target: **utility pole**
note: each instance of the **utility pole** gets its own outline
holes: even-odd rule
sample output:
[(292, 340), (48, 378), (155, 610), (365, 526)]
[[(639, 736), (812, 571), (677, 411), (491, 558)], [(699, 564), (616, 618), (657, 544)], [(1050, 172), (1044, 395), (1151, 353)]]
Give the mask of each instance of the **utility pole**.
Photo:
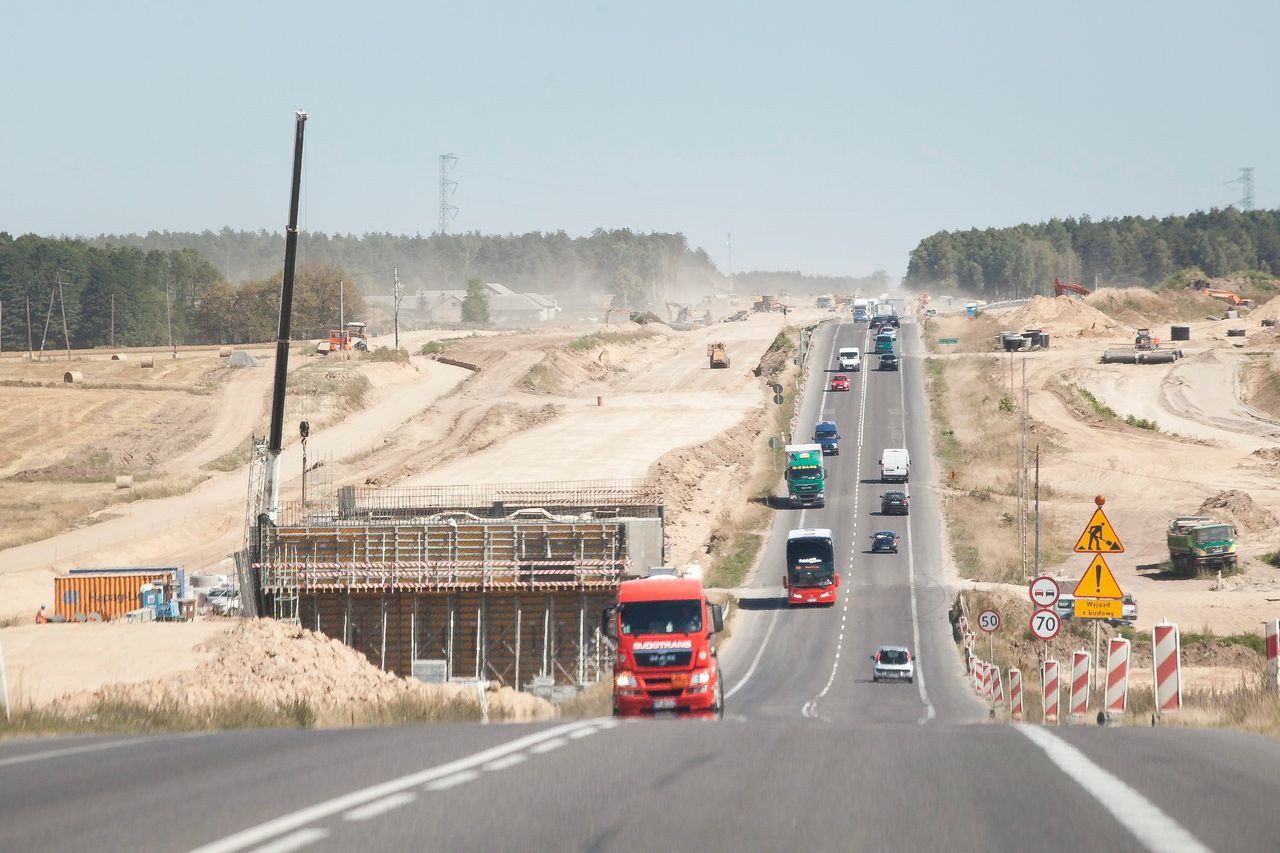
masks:
[(166, 304), (166, 318), (168, 334), (168, 340), (169, 346), (172, 351), (176, 359), (176, 348), (174, 348), (173, 342), (171, 318), (170, 292), (168, 283), (166, 279), (166, 288), (165, 292)]
[(1034, 562), (1035, 576), (1039, 577), (1041, 573), (1041, 564), (1040, 560), (1041, 552), (1040, 543), (1041, 521), (1039, 499), (1040, 448), (1037, 444), (1035, 451), (1035, 475), (1034, 498), (1035, 530)]
[(393, 268), (393, 277), (394, 283), (393, 288), (394, 310), (394, 335), (395, 347), (398, 351), (400, 347), (399, 328), (399, 313), (401, 304), (403, 297), (403, 291), (401, 283), (398, 277), (398, 268)]
[(60, 303), (61, 318), (64, 331), (64, 340), (66, 347), (68, 361), (72, 360), (68, 327), (66, 316), (64, 291), (60, 277), (61, 269), (55, 273), (55, 279), (57, 283), (58, 298)]
[(26, 298), (26, 312), (28, 335), (28, 361), (33, 360), (34, 351), (33, 346), (33, 341), (31, 320), (30, 303), (29, 295)]
[(730, 295), (736, 295), (735, 280), (733, 271), (732, 254), (732, 235), (730, 231), (727, 236), (727, 246), (728, 258), (727, 262), (729, 278), (729, 285)]
[(115, 293), (112, 291), (111, 298), (111, 313), (110, 336), (109, 346), (114, 348), (114, 329), (115, 307)]
[(456, 190), (458, 183), (448, 177), (448, 173), (454, 168), (458, 159), (454, 154), (440, 154), (439, 161), (439, 217), (437, 233), (446, 234), (449, 223), (458, 212), (458, 208), (449, 203), (449, 198)]
[(348, 344), (347, 333), (345, 327), (344, 298), (344, 280), (339, 280), (340, 296), (340, 309), (339, 332), (339, 339), (341, 343), (340, 358), (347, 359), (346, 348)]
[(1027, 565), (1028, 561), (1027, 546), (1027, 464), (1029, 419), (1028, 408), (1028, 392), (1026, 382), (1026, 361), (1025, 356), (1021, 359), (1022, 369), (1022, 402), (1023, 424), (1021, 441), (1020, 470), (1019, 476), (1021, 549), (1022, 555), (1022, 579), (1027, 581)]

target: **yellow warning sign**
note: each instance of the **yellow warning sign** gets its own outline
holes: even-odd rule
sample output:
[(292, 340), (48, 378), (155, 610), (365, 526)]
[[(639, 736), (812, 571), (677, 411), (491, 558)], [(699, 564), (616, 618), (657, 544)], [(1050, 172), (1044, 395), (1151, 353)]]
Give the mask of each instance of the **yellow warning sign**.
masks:
[(1123, 594), (1113, 574), (1100, 554), (1095, 556), (1076, 586), (1073, 593), (1078, 598), (1112, 599), (1120, 600)]
[(1081, 533), (1074, 547), (1075, 553), (1123, 553), (1125, 549), (1100, 506), (1095, 511), (1090, 520)]

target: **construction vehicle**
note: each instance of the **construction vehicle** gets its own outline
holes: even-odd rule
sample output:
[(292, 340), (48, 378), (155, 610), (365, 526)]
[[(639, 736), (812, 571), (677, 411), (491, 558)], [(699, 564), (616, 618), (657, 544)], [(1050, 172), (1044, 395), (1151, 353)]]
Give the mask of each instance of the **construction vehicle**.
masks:
[(1069, 295), (1081, 299), (1090, 295), (1092, 291), (1088, 288), (1074, 282), (1062, 282), (1055, 276), (1054, 283), (1054, 292), (1055, 296)]
[(762, 295), (760, 298), (754, 301), (752, 307), (752, 311), (758, 313), (779, 310), (774, 306), (777, 304), (773, 295)]
[(647, 577), (621, 582), (615, 605), (602, 611), (601, 627), (604, 634), (617, 642), (613, 674), (613, 712), (615, 716), (638, 716), (654, 713), (713, 718), (724, 715), (724, 690), (712, 636), (723, 631), (723, 614), (720, 606), (709, 602), (699, 579), (681, 576), (674, 568), (651, 568)]
[(685, 323), (689, 321), (691, 314), (691, 310), (690, 306), (668, 301), (665, 304), (670, 322)]
[(1193, 283), (1193, 288), (1205, 295), (1228, 302), (1234, 306), (1250, 307), (1254, 305), (1254, 300), (1241, 297), (1232, 291), (1211, 287), (1207, 280), (1199, 279)]
[(729, 368), (731, 363), (726, 346), (723, 342), (716, 342), (708, 345), (707, 352), (710, 369)]
[(783, 583), (789, 605), (819, 604), (834, 605), (841, 577), (835, 570), (834, 549), (831, 529), (806, 529), (790, 530), (786, 544), (786, 572)]
[(179, 603), (175, 595), (173, 586), (167, 580), (163, 582), (151, 582), (140, 586), (139, 599), (140, 608), (151, 611), (156, 621), (178, 621), (182, 618)]
[(329, 330), (329, 340), (319, 342), (317, 346), (317, 352), (321, 354), (351, 350), (362, 351), (368, 351), (368, 342), (365, 322), (352, 321), (345, 324), (344, 328)]
[(1174, 573), (1185, 576), (1194, 576), (1204, 569), (1233, 569), (1237, 564), (1236, 545), (1236, 531), (1232, 525), (1206, 516), (1182, 516), (1171, 520), (1167, 533), (1167, 542)]
[(1138, 328), (1135, 336), (1134, 347), (1137, 350), (1155, 350), (1158, 346), (1153, 339), (1148, 328)]
[(821, 444), (812, 443), (800, 445), (787, 445), (784, 449), (787, 461), (785, 476), (787, 481), (789, 501), (792, 505), (825, 507), (825, 469)]

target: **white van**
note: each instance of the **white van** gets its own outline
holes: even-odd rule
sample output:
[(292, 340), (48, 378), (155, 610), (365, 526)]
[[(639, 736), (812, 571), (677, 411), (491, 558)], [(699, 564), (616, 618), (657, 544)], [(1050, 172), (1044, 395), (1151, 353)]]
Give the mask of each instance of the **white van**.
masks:
[(855, 372), (860, 371), (861, 360), (859, 347), (843, 347), (838, 350), (838, 365), (840, 370), (851, 371)]
[(909, 479), (910, 459), (908, 451), (903, 448), (887, 448), (882, 451), (880, 462), (881, 470), (881, 481), (885, 483), (895, 482), (902, 483), (907, 483)]

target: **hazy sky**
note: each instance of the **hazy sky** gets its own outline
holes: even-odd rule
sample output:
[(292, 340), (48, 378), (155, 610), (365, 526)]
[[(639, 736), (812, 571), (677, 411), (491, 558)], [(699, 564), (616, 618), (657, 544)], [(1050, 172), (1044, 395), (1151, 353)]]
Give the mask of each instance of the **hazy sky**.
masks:
[(1238, 167), (1256, 166), (1256, 207), (1280, 204), (1280, 142), (1273, 43), (1280, 26), (1280, 1), (932, 2), (731, 3), (725, 2), (527, 3), (57, 2), (0, 1), (0, 164), (0, 231), (49, 235), (285, 227), (294, 109), (309, 110), (302, 226), (320, 232), (430, 233), (438, 222), (438, 155), (456, 153), (457, 215), (450, 229), (498, 233), (562, 229), (578, 235), (599, 226), (683, 232), (726, 269), (726, 234), (733, 233), (733, 268), (860, 274), (882, 267), (899, 276), (917, 240), (939, 229), (998, 226), (1059, 216), (1165, 215), (1230, 204), (1239, 198)]

